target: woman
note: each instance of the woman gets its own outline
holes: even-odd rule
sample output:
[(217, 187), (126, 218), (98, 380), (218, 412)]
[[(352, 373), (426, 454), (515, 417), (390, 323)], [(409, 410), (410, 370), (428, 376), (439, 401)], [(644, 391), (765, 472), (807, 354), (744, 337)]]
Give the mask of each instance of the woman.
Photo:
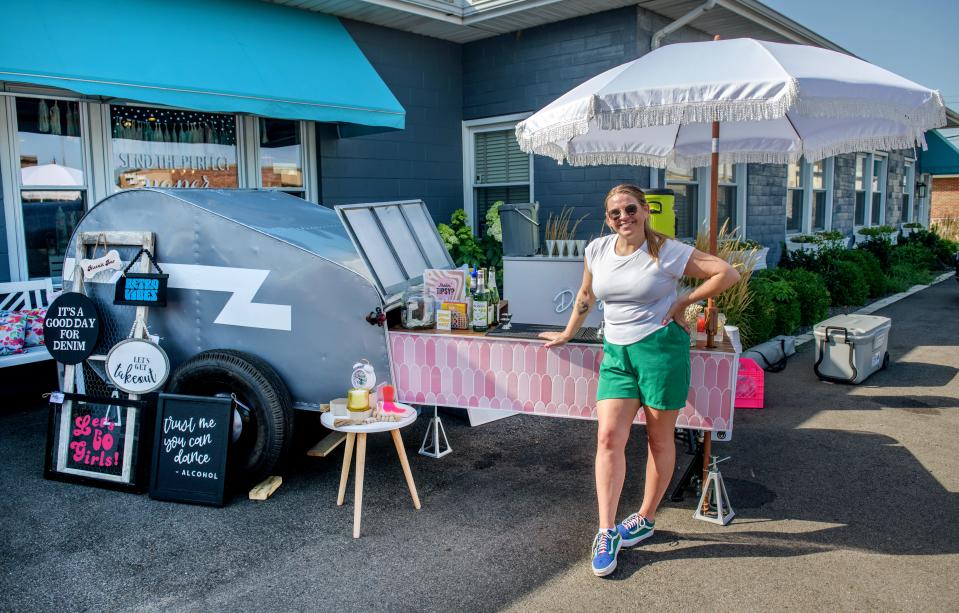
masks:
[[(672, 476), (675, 464), (674, 428), (679, 411), (685, 406), (690, 380), (689, 332), (683, 317), (686, 306), (716, 295), (738, 282), (739, 274), (726, 262), (652, 230), (644, 191), (631, 184), (615, 186), (605, 197), (605, 221), (614, 233), (592, 241), (586, 249), (584, 276), (565, 331), (542, 333), (548, 347), (560, 346), (574, 337), (597, 299), (604, 301), (604, 356), (600, 369), (597, 395), (598, 437), (595, 468), (600, 528), (593, 542), (592, 569), (597, 576), (606, 576), (616, 568), (616, 558), (621, 547), (634, 545), (653, 535), (656, 511)], [(616, 525), (615, 518), (625, 476), (625, 448), (633, 421), (640, 408), (645, 412), (648, 447), (643, 503), (638, 510)], [(677, 300), (677, 281), (684, 275), (706, 280), (690, 294)]]

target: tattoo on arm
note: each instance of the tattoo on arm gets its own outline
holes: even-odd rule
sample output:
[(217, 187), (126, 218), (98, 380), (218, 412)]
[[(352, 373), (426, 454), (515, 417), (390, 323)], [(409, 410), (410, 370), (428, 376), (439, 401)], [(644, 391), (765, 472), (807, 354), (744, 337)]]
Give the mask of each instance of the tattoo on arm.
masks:
[(587, 313), (589, 309), (589, 305), (585, 301), (577, 300), (576, 304), (577, 312), (582, 315)]

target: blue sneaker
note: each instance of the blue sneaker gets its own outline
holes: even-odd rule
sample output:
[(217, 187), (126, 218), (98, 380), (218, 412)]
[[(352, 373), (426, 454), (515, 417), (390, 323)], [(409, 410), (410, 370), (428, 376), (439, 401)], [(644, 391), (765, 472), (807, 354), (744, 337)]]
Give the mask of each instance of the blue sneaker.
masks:
[(594, 539), (592, 550), (592, 570), (596, 576), (605, 576), (611, 573), (615, 570), (617, 563), (617, 558), (621, 545), (622, 540), (617, 530), (613, 529), (607, 530), (600, 530)]
[(654, 522), (637, 513), (633, 513), (626, 518), (623, 522), (617, 525), (616, 529), (618, 534), (622, 539), (622, 547), (630, 547), (652, 536), (654, 532)]

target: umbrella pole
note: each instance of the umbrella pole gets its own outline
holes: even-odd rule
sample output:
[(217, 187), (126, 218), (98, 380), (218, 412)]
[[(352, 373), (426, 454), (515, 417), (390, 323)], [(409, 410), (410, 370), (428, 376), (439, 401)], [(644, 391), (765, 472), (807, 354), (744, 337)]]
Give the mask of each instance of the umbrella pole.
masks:
[[(718, 121), (713, 121), (712, 126), (711, 175), (710, 182), (710, 219), (709, 250), (710, 254), (715, 256), (717, 252), (718, 216), (718, 149), (720, 130)], [(715, 338), (717, 327), (718, 313), (714, 298), (709, 298), (707, 302), (706, 317), (706, 329), (707, 333), (706, 348), (716, 348)]]

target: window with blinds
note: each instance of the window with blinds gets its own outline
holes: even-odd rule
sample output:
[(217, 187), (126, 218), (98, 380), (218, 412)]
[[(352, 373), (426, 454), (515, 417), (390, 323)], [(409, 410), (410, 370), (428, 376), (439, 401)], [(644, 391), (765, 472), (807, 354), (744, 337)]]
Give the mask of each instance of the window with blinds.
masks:
[(473, 189), (478, 233), (482, 235), (485, 230), (485, 216), (490, 206), (497, 201), (508, 203), (521, 203), (530, 202), (530, 156), (520, 150), (513, 129), (477, 132), (473, 133), (474, 157)]

